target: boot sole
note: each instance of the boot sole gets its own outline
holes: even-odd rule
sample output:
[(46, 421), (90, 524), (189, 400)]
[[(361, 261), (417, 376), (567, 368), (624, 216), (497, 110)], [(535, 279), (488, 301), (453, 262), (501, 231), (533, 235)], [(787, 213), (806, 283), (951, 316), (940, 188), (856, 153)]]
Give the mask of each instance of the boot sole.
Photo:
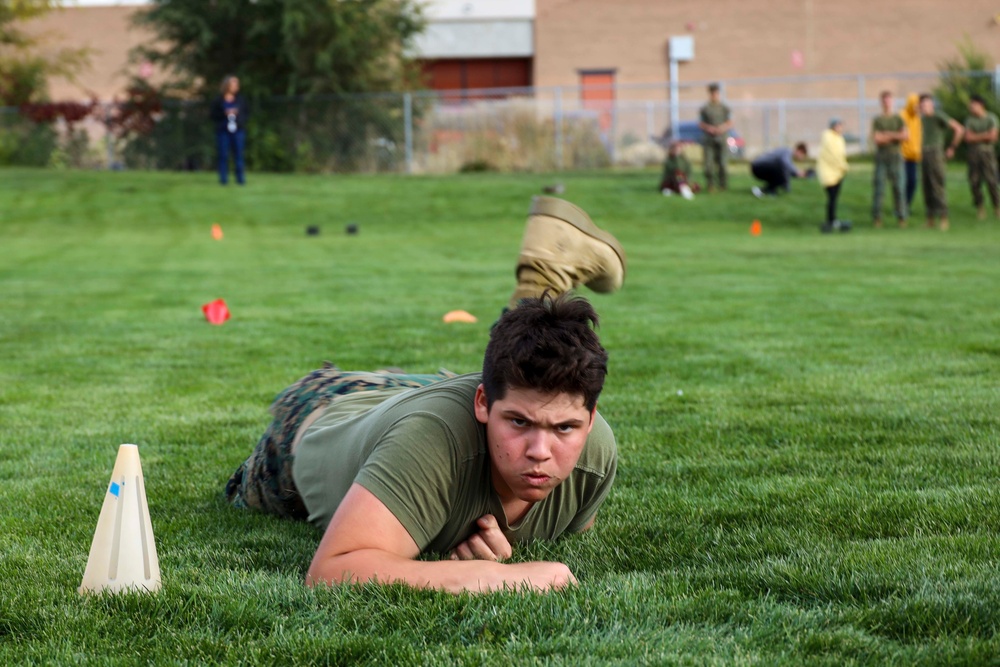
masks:
[(596, 226), (586, 213), (578, 207), (564, 200), (552, 197), (534, 196), (528, 216), (535, 215), (550, 216), (567, 222), (586, 234), (610, 246), (618, 257), (622, 265), (622, 274), (623, 280), (627, 273), (627, 264), (624, 249), (614, 236)]

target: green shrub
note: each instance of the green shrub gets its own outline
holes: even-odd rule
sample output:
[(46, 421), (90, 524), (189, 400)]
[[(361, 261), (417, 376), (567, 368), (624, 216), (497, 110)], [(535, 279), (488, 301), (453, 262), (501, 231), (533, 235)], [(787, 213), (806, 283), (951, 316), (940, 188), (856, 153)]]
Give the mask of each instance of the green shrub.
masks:
[[(940, 109), (963, 124), (969, 113), (968, 108), (970, 97), (976, 93), (983, 98), (989, 111), (996, 113), (1000, 112), (1000, 107), (994, 86), (994, 64), (991, 57), (967, 38), (958, 45), (959, 55), (944, 61), (939, 67), (940, 79), (938, 86), (934, 90)], [(960, 158), (965, 159), (965, 143), (958, 148)]]
[(0, 113), (0, 165), (13, 166), (43, 167), (49, 165), (51, 157), (58, 144), (58, 134), (52, 125), (35, 123), (15, 112)]

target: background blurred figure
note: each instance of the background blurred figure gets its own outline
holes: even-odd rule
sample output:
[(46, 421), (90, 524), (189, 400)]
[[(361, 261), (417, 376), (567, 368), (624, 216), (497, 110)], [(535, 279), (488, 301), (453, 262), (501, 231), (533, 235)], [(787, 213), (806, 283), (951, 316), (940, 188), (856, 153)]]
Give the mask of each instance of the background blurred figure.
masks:
[[(928, 227), (933, 229), (936, 217), (940, 222), (940, 229), (946, 232), (949, 228), (946, 187), (946, 176), (947, 160), (953, 157), (955, 149), (962, 139), (965, 130), (959, 123), (943, 112), (935, 109), (934, 101), (929, 94), (921, 94), (920, 103), (922, 123), (922, 182)], [(945, 149), (946, 135), (949, 127), (953, 133), (951, 144)]]
[(803, 160), (809, 155), (806, 144), (799, 142), (794, 149), (779, 148), (759, 156), (751, 162), (751, 174), (766, 185), (763, 189), (755, 185), (752, 189), (753, 194), (760, 199), (765, 195), (775, 195), (781, 190), (788, 191), (790, 187), (790, 178), (806, 178), (806, 172), (797, 168), (794, 163), (795, 160)]
[(912, 202), (917, 188), (918, 178), (918, 166), (921, 161), (921, 149), (922, 139), (921, 116), (919, 108), (919, 94), (912, 93), (908, 96), (905, 108), (901, 111), (900, 115), (906, 125), (909, 137), (901, 143), (901, 150), (904, 161), (906, 205), (908, 211), (912, 209)]
[(875, 227), (882, 227), (881, 214), (885, 184), (887, 179), (892, 191), (895, 214), (900, 228), (905, 227), (908, 207), (905, 201), (903, 191), (904, 186), (903, 161), (900, 144), (908, 138), (908, 130), (901, 116), (893, 113), (893, 97), (890, 91), (883, 91), (880, 96), (881, 114), (872, 120), (872, 138), (876, 148), (874, 159), (872, 218)]
[(1000, 129), (1000, 121), (995, 114), (987, 111), (984, 99), (978, 95), (971, 95), (969, 105), (970, 114), (965, 125), (965, 138), (968, 148), (967, 157), (969, 182), (974, 203), (977, 208), (977, 215), (981, 221), (985, 216), (982, 186), (985, 182), (996, 217), (1000, 218), (1000, 185), (998, 185), (998, 174), (995, 147)]
[(846, 232), (850, 230), (851, 226), (850, 222), (839, 220), (837, 216), (837, 204), (843, 180), (848, 170), (848, 164), (846, 156), (846, 145), (843, 135), (843, 123), (838, 119), (832, 119), (827, 130), (823, 131), (820, 150), (817, 162), (817, 173), (820, 183), (824, 186), (827, 197), (827, 206), (826, 221), (820, 229), (825, 233), (836, 231)]
[(667, 157), (664, 163), (660, 187), (661, 192), (665, 197), (676, 193), (681, 195), (686, 199), (693, 199), (694, 193), (700, 192), (700, 186), (696, 183), (689, 181), (691, 170), (691, 164), (687, 157), (683, 154), (681, 144), (675, 141), (670, 144)]
[(703, 145), (704, 149), (704, 170), (708, 192), (713, 191), (717, 185), (720, 190), (725, 190), (727, 186), (727, 168), (728, 148), (727, 143), (728, 133), (732, 126), (730, 109), (720, 101), (720, 88), (718, 84), (714, 83), (708, 86), (709, 99), (708, 103), (701, 107), (699, 114), (700, 121), (699, 126), (704, 133)]
[(220, 95), (213, 103), (210, 111), (215, 128), (218, 157), (218, 168), (220, 184), (226, 185), (228, 181), (229, 163), (229, 156), (232, 155), (235, 169), (236, 180), (241, 185), (245, 184), (245, 174), (244, 153), (246, 132), (245, 130), (248, 113), (246, 102), (239, 93), (240, 85), (237, 76), (228, 76), (223, 79), (220, 89)]

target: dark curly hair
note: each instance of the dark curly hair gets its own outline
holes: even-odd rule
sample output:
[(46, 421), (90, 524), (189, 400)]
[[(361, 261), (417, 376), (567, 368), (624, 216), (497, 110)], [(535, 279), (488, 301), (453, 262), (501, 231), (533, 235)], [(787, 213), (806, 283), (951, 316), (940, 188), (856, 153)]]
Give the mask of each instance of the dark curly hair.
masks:
[(483, 361), (482, 381), (489, 408), (497, 400), (502, 400), (509, 388), (532, 389), (548, 393), (565, 393), (582, 396), (587, 409), (593, 411), (606, 378), (608, 354), (601, 345), (595, 329), (598, 325), (598, 316), (589, 302), (581, 298), (562, 295), (554, 297), (547, 292), (539, 298), (523, 299), (516, 308), (503, 314), (492, 330)]

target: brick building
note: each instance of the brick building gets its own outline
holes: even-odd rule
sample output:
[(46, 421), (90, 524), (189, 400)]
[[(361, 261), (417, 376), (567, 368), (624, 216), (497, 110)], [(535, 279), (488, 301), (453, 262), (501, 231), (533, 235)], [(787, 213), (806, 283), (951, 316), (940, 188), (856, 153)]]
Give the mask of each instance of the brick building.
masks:
[(956, 54), (956, 45), (966, 35), (1000, 62), (1000, 2), (993, 0), (838, 0), (834, 3), (817, 0), (634, 0), (611, 2), (602, 0), (536, 0), (534, 81), (537, 86), (576, 85), (587, 70), (613, 70), (617, 84), (646, 83), (668, 79), (667, 46), (671, 35), (691, 35), (695, 42), (695, 60), (681, 66), (681, 78), (700, 81), (731, 78), (854, 73), (933, 72), (941, 61)]
[[(573, 86), (594, 81), (621, 84), (664, 82), (668, 77), (667, 43), (671, 35), (690, 35), (695, 41), (695, 60), (681, 65), (680, 76), (683, 81), (800, 75), (933, 71), (942, 60), (956, 54), (956, 45), (966, 36), (1000, 62), (1000, 3), (995, 0), (837, 0), (711, 0), (429, 0), (427, 12), (430, 23), (427, 33), (418, 40), (417, 55), (425, 59), (430, 87), (446, 89), (509, 86)], [(127, 64), (127, 51), (147, 37), (129, 26), (129, 17), (142, 0), (66, 0), (65, 8), (37, 21), (37, 26), (65, 45), (91, 47), (92, 67), (80, 77), (79, 86), (56, 81), (52, 92), (56, 98), (80, 97), (82, 88), (106, 100), (121, 90), (126, 73), (137, 66)]]

